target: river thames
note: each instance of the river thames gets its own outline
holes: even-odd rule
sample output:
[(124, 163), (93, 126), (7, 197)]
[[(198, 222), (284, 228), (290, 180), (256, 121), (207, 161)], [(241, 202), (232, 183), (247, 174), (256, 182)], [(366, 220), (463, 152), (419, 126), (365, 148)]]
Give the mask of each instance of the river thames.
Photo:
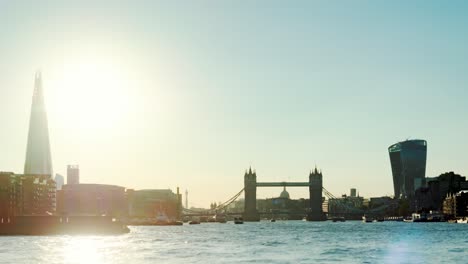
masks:
[(213, 223), (203, 223), (199, 225), (167, 226), (148, 226), (130, 227), (130, 234), (111, 236), (0, 236), (0, 263), (192, 263), (369, 263), (466, 263), (468, 256), (468, 225), (444, 223), (414, 223), (392, 222), (364, 223), (357, 221), (349, 221), (340, 223), (326, 222), (278, 221), (274, 223), (269, 222), (247, 223), (242, 225)]

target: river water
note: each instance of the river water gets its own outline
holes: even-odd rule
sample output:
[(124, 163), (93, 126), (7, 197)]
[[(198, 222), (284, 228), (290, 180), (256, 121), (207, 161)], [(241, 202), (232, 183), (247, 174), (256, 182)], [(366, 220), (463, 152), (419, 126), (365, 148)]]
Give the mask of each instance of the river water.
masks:
[(168, 226), (147, 226), (131, 227), (130, 234), (112, 236), (0, 236), (0, 263), (159, 263), (331, 263), (468, 263), (468, 225), (444, 223), (415, 223), (393, 222), (366, 223), (351, 221), (337, 223), (327, 222), (279, 221), (273, 223), (269, 222), (247, 223), (242, 225), (213, 223), (203, 223), (199, 225)]

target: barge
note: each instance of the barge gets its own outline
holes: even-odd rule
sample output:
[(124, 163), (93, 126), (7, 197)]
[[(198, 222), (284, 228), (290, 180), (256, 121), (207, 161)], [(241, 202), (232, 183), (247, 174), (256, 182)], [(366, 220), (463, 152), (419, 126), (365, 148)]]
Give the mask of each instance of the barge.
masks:
[(51, 215), (41, 216), (32, 215), (30, 216), (17, 216), (6, 218), (1, 218), (0, 225), (0, 235), (46, 235), (79, 234), (94, 234), (98, 235), (103, 234), (120, 234), (129, 233), (130, 229), (124, 224), (114, 218), (107, 216), (55, 216)]

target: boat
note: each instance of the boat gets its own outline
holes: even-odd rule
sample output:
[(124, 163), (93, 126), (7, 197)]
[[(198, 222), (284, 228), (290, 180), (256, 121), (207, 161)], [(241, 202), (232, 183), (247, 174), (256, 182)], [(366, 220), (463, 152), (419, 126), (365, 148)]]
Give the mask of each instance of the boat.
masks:
[(444, 222), (445, 220), (443, 214), (440, 213), (436, 211), (431, 211), (428, 213), (413, 213), (411, 217), (411, 218), (404, 219), (404, 222)]
[(427, 216), (427, 221), (430, 222), (445, 222), (446, 220), (443, 213), (442, 213), (438, 211), (433, 211), (431, 210), (429, 214)]
[(213, 216), (213, 218), (214, 222), (221, 223), (226, 223), (227, 221), (226, 222), (226, 217), (224, 215), (220, 214), (217, 214)]
[(0, 222), (0, 235), (45, 235), (68, 234), (120, 234), (129, 233), (130, 229), (124, 224), (118, 220), (109, 216), (68, 216), (46, 215), (32, 215), (30, 216), (16, 216), (4, 219)]
[(183, 225), (183, 222), (181, 221), (169, 221), (167, 225), (179, 226)]
[(345, 222), (346, 221), (344, 217), (332, 217), (331, 221), (332, 220), (334, 222)]
[(365, 215), (362, 217), (362, 221), (365, 223), (369, 223), (373, 222), (373, 218), (369, 217)]
[(238, 217), (240, 218), (234, 218), (234, 224), (243, 224), (244, 223), (242, 217)]
[(384, 220), (387, 221), (393, 221), (402, 222), (404, 219), (404, 217), (397, 216), (393, 216), (391, 217), (385, 217)]
[(193, 225), (200, 224), (200, 222), (195, 220), (192, 221), (191, 222), (190, 220), (189, 225)]
[(131, 219), (126, 221), (126, 224), (132, 226), (162, 226), (179, 225), (183, 225), (183, 223), (182, 221), (170, 220), (165, 221), (161, 219), (157, 220), (154, 218), (147, 218), (141, 219), (135, 218), (137, 219)]
[(276, 220), (275, 219), (271, 219), (270, 222), (276, 222)]
[(457, 223), (463, 224), (467, 224), (468, 222), (468, 218), (462, 218), (464, 219), (461, 218), (459, 219), (457, 219), (456, 222)]
[(158, 212), (154, 225), (168, 225), (170, 222), (166, 214), (162, 212)]

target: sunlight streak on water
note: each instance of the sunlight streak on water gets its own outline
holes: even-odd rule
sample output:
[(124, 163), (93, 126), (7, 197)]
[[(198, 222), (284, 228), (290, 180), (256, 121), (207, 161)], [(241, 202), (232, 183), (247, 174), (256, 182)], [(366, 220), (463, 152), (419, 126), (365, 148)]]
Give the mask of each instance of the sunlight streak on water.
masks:
[(66, 240), (63, 249), (64, 263), (85, 263), (94, 264), (103, 263), (103, 259), (101, 254), (105, 247), (104, 241), (98, 237), (72, 237)]
[(441, 223), (402, 223), (390, 222), (365, 224), (357, 221), (349, 221), (342, 223), (290, 221), (247, 223), (243, 225), (208, 223), (199, 225), (136, 227), (130, 227), (132, 233), (115, 236), (24, 236), (0, 237), (0, 263), (45, 263), (49, 264), (62, 263), (110, 263), (114, 264), (143, 263), (314, 263), (466, 263), (467, 248), (463, 246), (467, 241), (468, 225)]

